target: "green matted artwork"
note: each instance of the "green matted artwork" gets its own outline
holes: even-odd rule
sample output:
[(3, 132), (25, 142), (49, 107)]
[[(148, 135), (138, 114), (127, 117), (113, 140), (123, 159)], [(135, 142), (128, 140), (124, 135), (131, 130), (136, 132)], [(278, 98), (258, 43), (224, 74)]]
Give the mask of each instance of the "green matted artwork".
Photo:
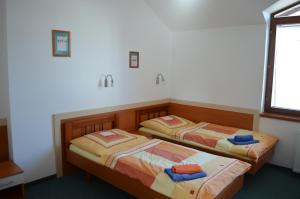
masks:
[(54, 30), (52, 30), (52, 44), (53, 56), (56, 57), (71, 57), (71, 48), (70, 50), (71, 44), (71, 35), (70, 31)]

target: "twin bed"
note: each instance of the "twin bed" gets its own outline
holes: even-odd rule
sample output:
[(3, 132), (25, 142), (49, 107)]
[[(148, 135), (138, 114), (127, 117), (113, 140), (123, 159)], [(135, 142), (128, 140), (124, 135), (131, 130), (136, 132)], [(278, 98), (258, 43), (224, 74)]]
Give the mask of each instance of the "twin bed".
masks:
[[(163, 107), (152, 109), (153, 108), (142, 109), (137, 111), (136, 125), (140, 132), (151, 134), (153, 138), (158, 138), (162, 139), (214, 154), (237, 159), (250, 163), (252, 167), (249, 173), (254, 174), (271, 158), (278, 140), (278, 138), (273, 135), (249, 130), (226, 126), (210, 123), (203, 121), (194, 122), (178, 116), (168, 114), (168, 110), (166, 106), (161, 106)], [(235, 145), (227, 140), (237, 135), (251, 135), (260, 143), (249, 145)]]
[[(146, 198), (164, 199), (168, 198), (183, 199), (210, 199), (214, 198), (221, 199), (227, 199), (231, 198), (242, 188), (243, 184), (244, 174), (251, 169), (251, 164), (234, 158), (224, 157), (204, 152), (196, 147), (187, 147), (182, 145), (175, 144), (175, 139), (149, 139), (141, 135), (129, 133), (118, 128), (117, 115), (112, 113), (83, 119), (67, 121), (63, 126), (62, 135), (62, 139), (64, 174), (68, 173), (73, 166), (85, 170), (87, 174), (95, 176), (125, 191), (138, 198)], [(208, 175), (205, 177), (189, 181), (177, 182), (173, 182), (163, 169), (182, 164), (199, 164)], [(137, 114), (137, 121), (138, 125), (143, 117), (146, 120), (162, 116), (160, 113), (165, 112), (160, 110), (146, 118), (139, 111)], [(184, 119), (179, 119), (191, 127), (195, 124)], [(161, 138), (167, 138), (157, 131), (152, 133)], [(173, 116), (164, 118), (170, 121)], [(174, 126), (179, 125), (181, 127), (179, 123), (175, 122)], [(167, 115), (166, 111), (163, 115)]]

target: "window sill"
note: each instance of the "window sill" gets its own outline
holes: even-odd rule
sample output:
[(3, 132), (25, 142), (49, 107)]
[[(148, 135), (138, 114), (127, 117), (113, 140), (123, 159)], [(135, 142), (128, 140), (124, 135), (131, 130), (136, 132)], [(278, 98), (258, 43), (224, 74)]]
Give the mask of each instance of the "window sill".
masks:
[(290, 121), (296, 122), (300, 122), (300, 117), (294, 116), (290, 116), (284, 115), (273, 113), (267, 113), (265, 112), (260, 114), (261, 117), (270, 118), (281, 120)]

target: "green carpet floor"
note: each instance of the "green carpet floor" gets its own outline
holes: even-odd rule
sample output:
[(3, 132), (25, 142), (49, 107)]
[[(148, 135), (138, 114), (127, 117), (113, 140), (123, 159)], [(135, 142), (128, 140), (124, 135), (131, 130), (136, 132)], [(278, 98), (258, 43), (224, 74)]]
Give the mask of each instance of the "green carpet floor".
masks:
[[(80, 172), (73, 175), (59, 179), (54, 177), (49, 179), (31, 183), (25, 186), (25, 199), (68, 199), (66, 198), (75, 199), (108, 199), (112, 198), (121, 199), (132, 199), (133, 197), (128, 194), (121, 191), (106, 183), (95, 178), (93, 178), (92, 184), (86, 183), (84, 174)], [(300, 175), (292, 172), (291, 170), (270, 165), (266, 165), (263, 169), (254, 176), (246, 175), (245, 184), (242, 190), (236, 195), (234, 199), (300, 199)]]

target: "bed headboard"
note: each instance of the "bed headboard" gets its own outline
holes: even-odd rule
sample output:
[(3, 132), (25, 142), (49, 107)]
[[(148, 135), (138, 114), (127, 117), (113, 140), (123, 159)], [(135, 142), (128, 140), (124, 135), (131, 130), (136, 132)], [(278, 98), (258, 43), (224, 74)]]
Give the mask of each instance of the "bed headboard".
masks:
[(168, 104), (166, 104), (162, 105), (153, 107), (149, 107), (138, 109), (136, 111), (136, 128), (137, 130), (140, 126), (139, 124), (144, 121), (147, 120), (151, 119), (168, 115)]
[(208, 122), (216, 124), (235, 127), (250, 130), (257, 130), (258, 118), (256, 112), (248, 110), (243, 110), (239, 108), (214, 105), (196, 104), (197, 105), (174, 103), (169, 103), (154, 107), (155, 106), (141, 108), (136, 110), (136, 130), (141, 126), (139, 124), (143, 121), (167, 115), (176, 115), (197, 123), (200, 122)]
[(94, 132), (116, 128), (118, 128), (117, 115), (114, 113), (104, 113), (106, 114), (91, 115), (82, 117), (74, 118), (63, 120), (61, 122), (61, 148), (62, 174), (65, 175), (69, 174), (75, 169), (72, 165), (67, 162), (67, 152), (69, 149), (69, 145), (71, 140)]
[(62, 133), (62, 141), (65, 143), (61, 143), (67, 148), (71, 140), (94, 132), (112, 129), (117, 128), (116, 115), (114, 114), (102, 114), (100, 115), (90, 116), (81, 118), (77, 118), (71, 119), (62, 123), (63, 127), (64, 127)]

